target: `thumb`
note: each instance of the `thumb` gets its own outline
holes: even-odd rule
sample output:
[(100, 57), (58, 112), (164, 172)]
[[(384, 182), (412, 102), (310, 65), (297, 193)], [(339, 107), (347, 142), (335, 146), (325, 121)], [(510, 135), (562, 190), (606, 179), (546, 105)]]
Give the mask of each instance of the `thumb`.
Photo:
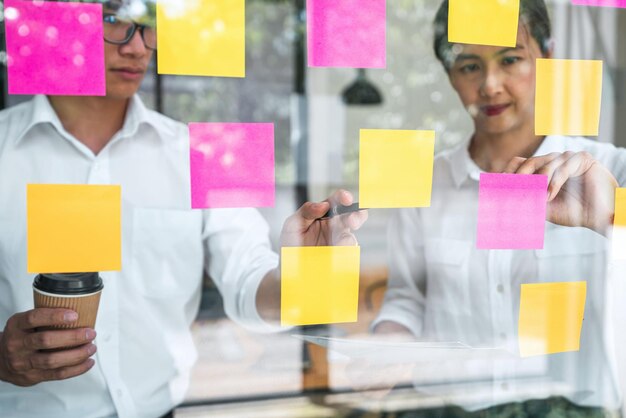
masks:
[(296, 213), (296, 216), (300, 218), (300, 223), (305, 227), (309, 226), (318, 219), (322, 217), (326, 214), (330, 208), (330, 204), (325, 201), (320, 203), (306, 202), (300, 207)]

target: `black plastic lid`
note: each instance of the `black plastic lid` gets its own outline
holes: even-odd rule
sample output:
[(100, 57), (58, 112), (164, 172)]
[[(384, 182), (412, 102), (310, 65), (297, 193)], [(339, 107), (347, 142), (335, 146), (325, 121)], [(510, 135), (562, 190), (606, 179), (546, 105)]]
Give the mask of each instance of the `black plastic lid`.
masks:
[(36, 289), (47, 293), (68, 295), (66, 294), (77, 295), (94, 293), (104, 288), (102, 280), (97, 272), (90, 272), (88, 273), (43, 273), (36, 276), (34, 280), (33, 285)]

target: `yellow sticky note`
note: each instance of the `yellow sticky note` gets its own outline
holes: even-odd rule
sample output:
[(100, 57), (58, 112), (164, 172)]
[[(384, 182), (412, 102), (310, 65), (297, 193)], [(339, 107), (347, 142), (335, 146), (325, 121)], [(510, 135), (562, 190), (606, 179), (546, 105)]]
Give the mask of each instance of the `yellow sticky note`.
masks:
[(29, 273), (62, 273), (121, 270), (121, 186), (86, 185), (29, 184), (27, 188), (27, 248), (28, 264), (27, 268)]
[(536, 59), (535, 131), (536, 135), (564, 135), (597, 136), (599, 131), (602, 85), (602, 73), (603, 63), (599, 60)]
[(360, 131), (359, 186), (359, 206), (365, 208), (429, 207), (431, 200), (435, 135), (435, 131), (401, 130), (372, 130), (366, 129)]
[(586, 282), (568, 282), (525, 284), (521, 284), (521, 294), (518, 332), (520, 355), (524, 357), (579, 350), (580, 340), (586, 297)]
[(245, 0), (157, 0), (157, 30), (158, 58), (157, 66), (159, 74), (200, 76), (245, 77)]
[(317, 247), (310, 247), (282, 247), (281, 252), (281, 325), (306, 325), (351, 322), (357, 322), (359, 283), (360, 253), (360, 246), (347, 246)]
[(519, 6), (520, 0), (450, 0), (448, 11), (448, 42), (453, 43), (459, 43), (511, 47), (516, 47), (519, 16)]
[(612, 241), (612, 258), (618, 260), (626, 260), (626, 188), (617, 188), (615, 194), (615, 208), (614, 223)]

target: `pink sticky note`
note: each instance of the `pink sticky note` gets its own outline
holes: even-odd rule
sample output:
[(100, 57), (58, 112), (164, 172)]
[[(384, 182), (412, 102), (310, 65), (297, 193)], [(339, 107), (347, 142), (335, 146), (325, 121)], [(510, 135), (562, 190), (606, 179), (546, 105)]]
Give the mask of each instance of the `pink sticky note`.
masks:
[(272, 207), (275, 201), (274, 138), (274, 125), (269, 123), (189, 123), (190, 143), (191, 194), (192, 208)]
[(609, 7), (622, 8), (626, 8), (626, 0), (572, 0), (572, 4), (577, 5), (589, 6), (600, 7)]
[(386, 68), (386, 0), (307, 0), (307, 24), (308, 66), (313, 67)]
[(6, 30), (8, 81), (9, 94), (85, 95), (105, 96), (104, 44), (103, 35), (102, 4), (94, 4), (37, 1), (6, 0), (4, 13)]
[(544, 237), (547, 201), (547, 175), (530, 175), (483, 173), (480, 175), (477, 240), (477, 249), (542, 249), (544, 244)]

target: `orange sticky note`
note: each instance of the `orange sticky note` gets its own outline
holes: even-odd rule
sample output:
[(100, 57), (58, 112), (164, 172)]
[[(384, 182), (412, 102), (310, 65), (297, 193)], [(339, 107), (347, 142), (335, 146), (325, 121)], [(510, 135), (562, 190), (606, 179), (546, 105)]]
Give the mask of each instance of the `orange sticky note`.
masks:
[(91, 185), (29, 184), (27, 188), (27, 239), (28, 273), (62, 273), (121, 270), (121, 186)]
[(525, 284), (521, 284), (521, 293), (518, 332), (520, 355), (525, 357), (579, 350), (586, 295), (586, 282), (568, 282)]
[(281, 252), (281, 325), (306, 325), (351, 322), (357, 322), (359, 283), (360, 253), (360, 246), (312, 247), (282, 247)]
[(431, 201), (435, 136), (435, 131), (404, 130), (362, 129), (360, 133), (359, 178), (359, 203), (362, 208), (430, 207)]
[(516, 46), (518, 28), (520, 0), (450, 0), (448, 10), (448, 40), (452, 43), (459, 43), (511, 47)]
[(615, 207), (614, 224), (612, 240), (612, 258), (618, 260), (626, 260), (626, 188), (617, 188), (615, 194)]
[(535, 131), (535, 135), (597, 136), (599, 131), (602, 85), (602, 74), (603, 62), (598, 60), (536, 59)]

